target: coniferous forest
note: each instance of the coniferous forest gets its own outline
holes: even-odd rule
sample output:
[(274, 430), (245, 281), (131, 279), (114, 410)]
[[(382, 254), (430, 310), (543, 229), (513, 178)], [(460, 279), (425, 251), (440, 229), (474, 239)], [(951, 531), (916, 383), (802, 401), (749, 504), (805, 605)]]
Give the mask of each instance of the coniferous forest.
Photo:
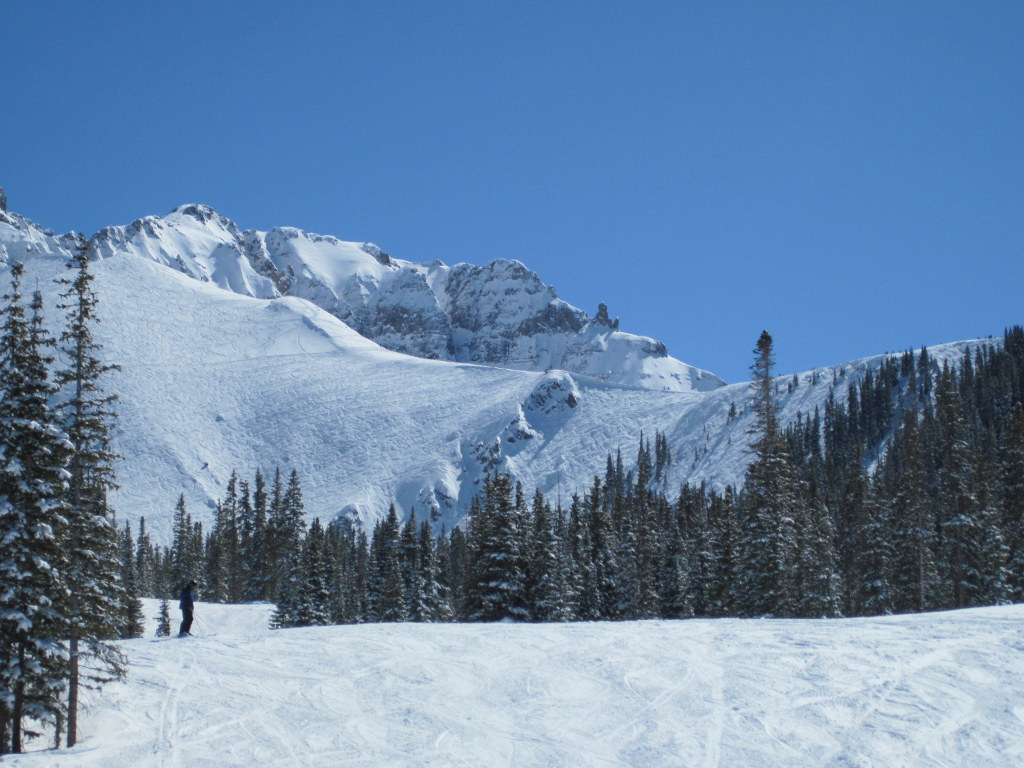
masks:
[(758, 340), (751, 372), (755, 414), (750, 460), (742, 488), (685, 487), (667, 493), (663, 477), (673, 458), (664, 435), (641, 436), (626, 459), (615, 446), (583, 495), (574, 495), (566, 508), (496, 472), (487, 477), (463, 527), (438, 535), (414, 514), (403, 523), (393, 506), (369, 533), (346, 521), (306, 526), (297, 472), (284, 481), (278, 470), (269, 484), (259, 471), (251, 484), (233, 474), (210, 532), (193, 522), (181, 498), (175, 513), (173, 545), (154, 547), (143, 526), (135, 538), (127, 525), (121, 532), (122, 569), (134, 593), (166, 597), (195, 577), (202, 599), (231, 602), (267, 599), (278, 604), (273, 623), (280, 627), (380, 621), (556, 621), (735, 616), (833, 617), (936, 610), (1024, 601), (1024, 328), (1013, 327), (999, 342), (977, 345), (955, 365), (938, 365), (925, 350), (892, 356), (820, 411), (803, 414), (786, 427), (778, 421), (777, 391), (800, 383), (774, 377), (774, 341), (766, 331)]

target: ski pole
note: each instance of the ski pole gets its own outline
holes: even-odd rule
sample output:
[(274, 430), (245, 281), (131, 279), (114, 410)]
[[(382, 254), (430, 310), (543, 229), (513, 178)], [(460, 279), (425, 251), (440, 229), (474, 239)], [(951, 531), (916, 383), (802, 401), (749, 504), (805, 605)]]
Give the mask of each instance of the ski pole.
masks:
[(197, 626), (200, 630), (201, 636), (205, 637), (209, 634), (206, 630), (206, 623), (197, 616), (193, 616), (196, 620)]

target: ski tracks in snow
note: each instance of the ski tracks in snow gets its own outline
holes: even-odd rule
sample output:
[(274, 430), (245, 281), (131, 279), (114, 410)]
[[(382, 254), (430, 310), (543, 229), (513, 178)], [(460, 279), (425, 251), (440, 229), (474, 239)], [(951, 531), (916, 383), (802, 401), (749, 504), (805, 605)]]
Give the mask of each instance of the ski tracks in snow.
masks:
[(160, 757), (161, 768), (181, 768), (183, 763), (179, 750), (181, 739), (179, 728), (182, 697), (194, 682), (196, 653), (194, 648), (190, 647), (192, 640), (187, 638), (181, 640), (179, 657), (162, 703), (157, 724), (156, 754)]
[(798, 621), (737, 619), (536, 625), (366, 625), (271, 631), (265, 628), (271, 606), (202, 606), (211, 631), (206, 637), (125, 643), (133, 662), (129, 682), (107, 686), (82, 719), (82, 742), (73, 750), (5, 757), (3, 764), (24, 768), (180, 768), (234, 766), (269, 768), (333, 768), (337, 766), (562, 766), (593, 768), (651, 765), (694, 768), (822, 766), (830, 768), (955, 767), (1000, 768), (1024, 764), (1024, 694), (1017, 682), (1024, 673), (1024, 607), (874, 619)]

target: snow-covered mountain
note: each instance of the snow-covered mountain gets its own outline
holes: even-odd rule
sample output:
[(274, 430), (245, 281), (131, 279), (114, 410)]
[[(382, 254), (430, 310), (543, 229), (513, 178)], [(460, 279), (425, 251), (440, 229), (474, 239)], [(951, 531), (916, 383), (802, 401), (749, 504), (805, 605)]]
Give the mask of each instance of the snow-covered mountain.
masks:
[[(376, 248), (286, 229), (246, 233), (208, 208), (189, 205), (164, 218), (148, 217), (123, 228), (106, 228), (92, 239), (101, 323), (95, 332), (110, 360), (122, 367), (108, 382), (120, 398), (115, 447), (123, 457), (117, 469), (121, 487), (112, 500), (122, 519), (146, 517), (156, 537), (166, 540), (174, 502), (182, 492), (196, 519), (207, 520), (233, 469), (250, 479), (256, 470), (298, 469), (308, 513), (328, 519), (343, 514), (369, 524), (393, 502), (450, 529), (463, 516), (485, 473), (497, 468), (565, 503), (603, 470), (608, 451), (621, 447), (626, 465), (632, 465), (640, 435), (666, 434), (674, 459), (663, 483), (668, 491), (689, 480), (720, 486), (740, 481), (749, 458), (750, 394), (747, 384), (724, 386), (708, 375), (666, 356), (656, 341), (618, 332), (603, 312), (593, 319), (556, 298), (554, 292), (518, 262), (495, 262), (484, 267), (409, 264), (391, 259)], [(17, 214), (0, 212), (0, 263), (24, 262), (27, 288), (46, 292), (50, 323), (59, 324), (54, 279), (62, 274), (73, 236), (55, 236)], [(885, 359), (877, 357), (779, 380), (782, 420), (811, 412)], [(963, 342), (931, 350), (936, 363), (962, 355)], [(368, 338), (384, 339), (395, 352)]]
[(622, 385), (669, 391), (711, 390), (724, 383), (713, 375), (669, 357), (663, 343), (620, 331), (602, 304), (595, 318), (557, 298), (556, 291), (518, 261), (498, 260), (483, 266), (461, 264), (451, 267), (440, 261), (422, 264), (393, 259), (374, 244), (346, 242), (292, 228), (241, 231), (236, 224), (205, 205), (180, 206), (165, 217), (147, 216), (129, 225), (105, 228), (92, 239), (91, 247), (98, 259), (127, 254), (144, 257), (235, 293), (259, 298), (298, 297), (312, 302), (387, 349), (429, 359), (479, 363), (532, 371), (561, 369)]

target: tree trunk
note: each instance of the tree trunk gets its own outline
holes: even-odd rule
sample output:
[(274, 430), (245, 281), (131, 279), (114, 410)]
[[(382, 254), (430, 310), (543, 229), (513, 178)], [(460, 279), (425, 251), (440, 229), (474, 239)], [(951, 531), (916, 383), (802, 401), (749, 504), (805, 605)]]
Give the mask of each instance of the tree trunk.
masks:
[(19, 677), (15, 685), (15, 695), (11, 721), (11, 751), (16, 754), (22, 752), (22, 729), (24, 698), (24, 689), (25, 649), (23, 644), (19, 642), (18, 653), (18, 663)]
[(78, 668), (79, 658), (79, 642), (76, 628), (72, 628), (70, 643), (70, 660), (68, 706), (67, 735), (67, 747), (72, 747), (77, 743), (77, 717), (79, 686), (79, 672)]

